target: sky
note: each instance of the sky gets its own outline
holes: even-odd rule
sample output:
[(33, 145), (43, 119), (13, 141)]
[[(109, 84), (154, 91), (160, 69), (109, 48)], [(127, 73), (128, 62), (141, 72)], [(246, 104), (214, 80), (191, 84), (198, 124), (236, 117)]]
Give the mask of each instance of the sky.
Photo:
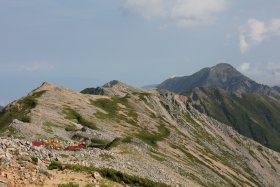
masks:
[(73, 0), (0, 0), (0, 99), (0, 105), (4, 105), (25, 95), (45, 81), (79, 91), (84, 88), (100, 86), (111, 80), (118, 80), (138, 87), (158, 83), (172, 76), (178, 76), (189, 75), (205, 67), (210, 67), (221, 62), (231, 64), (244, 74), (261, 83), (271, 85), (280, 85), (280, 0), (274, 0), (148, 0), (85, 0), (81, 1)]

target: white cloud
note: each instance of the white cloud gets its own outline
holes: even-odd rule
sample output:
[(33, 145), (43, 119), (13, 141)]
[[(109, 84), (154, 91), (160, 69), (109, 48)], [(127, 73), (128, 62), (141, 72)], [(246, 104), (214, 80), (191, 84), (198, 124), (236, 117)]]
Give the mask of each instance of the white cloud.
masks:
[(280, 63), (274, 63), (271, 62), (267, 63), (244, 63), (240, 65), (237, 69), (242, 73), (256, 81), (260, 83), (273, 86), (277, 85), (280, 86)]
[(47, 71), (50, 71), (54, 69), (54, 66), (51, 64), (47, 62), (41, 61), (37, 61), (39, 62), (23, 63), (16, 63), (2, 64), (0, 65), (0, 69), (3, 71), (11, 71), (28, 72)]
[(239, 42), (241, 52), (244, 53), (249, 49), (249, 45), (246, 40), (245, 36), (242, 34), (239, 36), (239, 40), (240, 44)]
[(150, 19), (154, 17), (160, 17), (165, 15), (166, 14), (165, 12), (164, 5), (162, 1), (163, 0), (124, 0), (124, 8), (130, 10), (134, 11), (135, 13), (139, 14), (147, 19)]
[(168, 22), (173, 21), (177, 26), (182, 27), (189, 27), (212, 22), (215, 14), (224, 11), (228, 7), (230, 0), (123, 0), (123, 5), (125, 9), (140, 15), (147, 19), (160, 18), (164, 19)]
[(51, 64), (47, 62), (32, 62), (34, 63), (23, 64), (19, 64), (15, 67), (20, 71), (47, 71), (55, 69), (53, 68), (55, 67)]
[(249, 69), (250, 71), (250, 63), (244, 63), (240, 65), (238, 69), (243, 73), (246, 73)]
[(239, 33), (239, 44), (240, 50), (243, 54), (244, 53), (248, 51), (253, 47), (261, 44), (264, 40), (268, 39), (273, 36), (280, 35), (280, 19), (275, 19), (270, 21), (270, 23), (266, 23), (255, 19), (249, 19), (246, 25), (241, 27)]

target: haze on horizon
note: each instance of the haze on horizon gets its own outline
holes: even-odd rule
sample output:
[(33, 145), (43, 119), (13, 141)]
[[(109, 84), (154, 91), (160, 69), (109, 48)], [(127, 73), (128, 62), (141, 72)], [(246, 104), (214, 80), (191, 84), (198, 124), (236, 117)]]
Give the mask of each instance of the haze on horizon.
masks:
[(249, 77), (261, 83), (271, 85), (280, 85), (280, 55), (278, 51), (280, 47), (280, 17), (279, 12), (280, 2), (276, 0), (250, 0), (244, 1), (222, 0), (182, 0), (178, 1), (160, 0), (117, 0), (97, 1), (87, 0), (81, 1), (67, 0), (23, 0), (0, 0), (0, 76), (1, 80), (0, 105), (6, 104), (12, 100), (19, 98), (45, 81), (79, 90), (88, 87), (101, 85), (111, 80), (119, 80), (132, 85), (140, 86), (159, 83), (171, 76), (188, 75), (193, 73), (204, 67), (209, 67), (221, 62), (229, 63)]

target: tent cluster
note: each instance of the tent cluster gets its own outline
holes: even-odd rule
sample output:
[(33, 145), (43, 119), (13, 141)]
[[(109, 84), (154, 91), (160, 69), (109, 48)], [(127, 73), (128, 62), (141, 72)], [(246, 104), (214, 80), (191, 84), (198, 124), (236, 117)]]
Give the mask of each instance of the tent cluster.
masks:
[(52, 137), (54, 138), (45, 139), (41, 139), (38, 141), (34, 141), (33, 140), (32, 145), (37, 147), (44, 146), (51, 149), (64, 150), (79, 150), (83, 148), (86, 148), (86, 143), (83, 141), (79, 142), (75, 141), (64, 140), (56, 138), (58, 137)]

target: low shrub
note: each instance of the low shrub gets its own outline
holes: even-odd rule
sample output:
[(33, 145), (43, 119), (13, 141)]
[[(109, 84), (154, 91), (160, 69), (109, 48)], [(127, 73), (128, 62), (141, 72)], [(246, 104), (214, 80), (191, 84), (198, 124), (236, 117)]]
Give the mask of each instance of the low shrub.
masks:
[(119, 138), (115, 138), (112, 142), (108, 143), (105, 147), (106, 151), (107, 150), (113, 149), (112, 148), (117, 146), (121, 143), (121, 139)]
[(62, 170), (63, 168), (63, 164), (61, 162), (55, 161), (53, 161), (49, 164), (48, 169), (50, 170), (57, 169)]
[(71, 131), (69, 132), (73, 131), (77, 131), (77, 130), (76, 126), (72, 125), (67, 125), (65, 128), (66, 131)]
[(140, 131), (136, 136), (137, 137), (146, 143), (154, 147), (158, 146), (157, 145), (157, 141), (161, 141), (168, 137), (170, 134), (170, 130), (166, 127), (165, 126), (163, 122), (162, 121), (158, 127), (158, 133), (152, 133), (145, 128)]
[(131, 143), (133, 138), (134, 137), (128, 136), (126, 137), (123, 139), (122, 138), (122, 143)]
[(74, 165), (70, 164), (66, 164), (65, 166), (64, 164), (65, 169), (76, 171), (80, 172), (84, 172), (90, 174), (91, 174), (94, 169), (91, 167), (84, 166), (76, 164)]
[(103, 177), (119, 183), (124, 183), (132, 186), (136, 186), (155, 187), (168, 187), (170, 186), (163, 183), (155, 182), (145, 178), (143, 178), (136, 176), (132, 176), (113, 169), (103, 168), (100, 169), (97, 169), (97, 170), (100, 174)]
[(59, 155), (63, 158), (68, 158), (70, 156), (66, 154), (61, 154)]
[(31, 157), (32, 161), (33, 164), (36, 165), (38, 164), (38, 158), (36, 157)]
[(79, 185), (71, 182), (70, 183), (64, 184), (59, 184), (58, 187), (79, 187)]
[[(65, 167), (63, 168), (75, 171), (84, 172), (90, 174), (94, 171), (97, 171), (103, 178), (107, 178), (109, 180), (120, 183), (124, 183), (130, 186), (134, 186), (153, 187), (170, 187), (169, 185), (162, 183), (152, 181), (149, 179), (143, 178), (136, 176), (129, 175), (113, 169), (109, 168), (96, 168), (78, 165), (73, 165), (67, 164), (63, 166)], [(53, 164), (53, 165), (57, 166), (57, 162), (56, 164)], [(60, 167), (59, 163), (58, 166)]]
[[(128, 98), (129, 96), (127, 95), (123, 97), (113, 97), (110, 99), (103, 98), (92, 101), (91, 100), (91, 104), (105, 111), (106, 113), (101, 112), (99, 111), (96, 113), (95, 114), (96, 117), (103, 120), (107, 119), (111, 119), (124, 121), (132, 125), (137, 125), (138, 117), (138, 115), (133, 108), (129, 103)], [(125, 108), (123, 108), (119, 106), (120, 104), (125, 106)], [(119, 111), (122, 111), (125, 115), (119, 113)]]
[(90, 128), (94, 130), (98, 130), (98, 129), (95, 123), (91, 121), (89, 121), (83, 117), (76, 111), (70, 108), (65, 108), (63, 112), (66, 116), (66, 118), (72, 120), (70, 119), (74, 120), (78, 121), (77, 122), (83, 126)]

